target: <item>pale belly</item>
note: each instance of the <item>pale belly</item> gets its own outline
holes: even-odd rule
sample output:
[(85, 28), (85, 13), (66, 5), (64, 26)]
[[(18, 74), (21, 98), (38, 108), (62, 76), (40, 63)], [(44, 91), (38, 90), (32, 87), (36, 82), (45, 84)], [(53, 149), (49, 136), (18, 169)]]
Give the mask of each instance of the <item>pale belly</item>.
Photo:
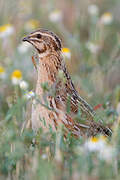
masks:
[(32, 123), (32, 128), (35, 132), (38, 131), (38, 130), (41, 126), (45, 132), (49, 130), (49, 129), (51, 126), (53, 130), (55, 130), (55, 126), (54, 121), (50, 116), (51, 113), (54, 113), (43, 106), (37, 103), (36, 100), (33, 100), (32, 109), (32, 115), (31, 119)]

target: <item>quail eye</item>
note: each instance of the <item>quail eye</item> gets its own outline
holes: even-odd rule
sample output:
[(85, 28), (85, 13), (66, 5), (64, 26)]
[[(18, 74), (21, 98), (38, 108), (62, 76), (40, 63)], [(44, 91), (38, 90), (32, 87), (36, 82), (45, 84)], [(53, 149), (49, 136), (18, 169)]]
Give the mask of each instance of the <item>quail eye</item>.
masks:
[(37, 38), (40, 39), (41, 38), (41, 34), (37, 34)]

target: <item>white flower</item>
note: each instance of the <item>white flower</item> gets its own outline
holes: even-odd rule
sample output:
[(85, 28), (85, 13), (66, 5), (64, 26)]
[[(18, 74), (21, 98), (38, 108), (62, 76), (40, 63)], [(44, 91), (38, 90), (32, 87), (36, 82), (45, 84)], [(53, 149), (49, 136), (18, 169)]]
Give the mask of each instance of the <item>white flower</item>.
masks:
[(97, 5), (93, 4), (92, 4), (88, 6), (88, 13), (91, 15), (97, 16), (99, 13), (99, 9)]
[(18, 85), (19, 84), (21, 80), (13, 77), (12, 80), (12, 84), (14, 85)]
[(62, 12), (59, 10), (55, 10), (49, 14), (49, 20), (52, 22), (56, 22), (54, 23), (59, 22), (62, 20)]
[(35, 93), (32, 91), (30, 91), (24, 95), (24, 98), (28, 100), (35, 96)]
[(99, 151), (104, 148), (106, 142), (105, 141), (104, 137), (99, 137), (101, 138), (96, 137), (92, 137), (86, 141), (84, 145), (85, 149), (91, 152), (94, 152)]
[(5, 70), (1, 65), (0, 67), (0, 79), (5, 79), (6, 75)]
[(22, 72), (21, 71), (17, 69), (18, 70), (13, 71), (11, 75), (11, 80), (13, 84), (13, 85), (17, 85), (20, 84), (20, 83), (22, 79)]
[(31, 47), (31, 44), (26, 42), (23, 43), (23, 42), (17, 47), (19, 48), (17, 48), (19, 53), (23, 54), (27, 52)]
[(71, 54), (70, 49), (66, 48), (62, 48), (62, 53), (65, 58), (70, 59), (71, 58)]
[(91, 53), (96, 54), (97, 54), (98, 50), (99, 52), (100, 46), (92, 42), (87, 42), (86, 45), (87, 48)]
[(47, 160), (47, 154), (42, 154), (41, 158), (45, 160), (46, 158)]
[(111, 161), (113, 157), (115, 154), (115, 149), (109, 145), (106, 144), (106, 147), (105, 145), (103, 149), (100, 149), (99, 154), (99, 158), (107, 161)]
[(19, 85), (22, 90), (27, 90), (29, 86), (27, 82), (23, 80), (19, 82), (21, 83)]
[(106, 25), (108, 25), (112, 23), (113, 19), (113, 17), (111, 13), (107, 12), (103, 14), (100, 19), (100, 23)]
[(13, 34), (14, 32), (14, 27), (10, 24), (6, 24), (2, 26), (0, 26), (0, 38), (5, 38)]

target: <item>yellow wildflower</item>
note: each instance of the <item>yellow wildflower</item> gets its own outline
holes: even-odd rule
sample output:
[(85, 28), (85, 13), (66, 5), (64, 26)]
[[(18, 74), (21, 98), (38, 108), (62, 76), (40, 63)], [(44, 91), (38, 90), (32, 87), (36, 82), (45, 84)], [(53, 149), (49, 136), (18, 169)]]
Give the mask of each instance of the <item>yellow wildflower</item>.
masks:
[(85, 145), (85, 149), (87, 149), (89, 151), (94, 152), (99, 151), (105, 147), (106, 143), (105, 138), (102, 137), (104, 136), (99, 136), (101, 137), (92, 137), (86, 141), (84, 147)]
[(101, 24), (108, 25), (112, 23), (113, 19), (113, 17), (111, 13), (109, 12), (107, 12), (102, 15), (100, 20)]
[(71, 53), (69, 48), (62, 48), (62, 53), (65, 58), (70, 59), (71, 57)]
[(91, 142), (95, 143), (99, 141), (100, 140), (96, 137), (92, 137), (90, 140), (91, 140)]
[(0, 67), (0, 74), (4, 73), (5, 71), (5, 70), (1, 65)]
[(20, 70), (16, 70), (12, 72), (11, 77), (12, 83), (15, 85), (19, 84), (22, 78), (22, 72)]
[(9, 36), (14, 33), (14, 29), (12, 25), (10, 24), (6, 24), (1, 26), (0, 27), (0, 38), (8, 37)]
[(5, 71), (4, 67), (0, 66), (0, 79), (4, 79), (5, 77)]
[(21, 79), (22, 77), (22, 72), (20, 70), (17, 70), (13, 71), (13, 72), (11, 76), (11, 78), (15, 78), (14, 77), (18, 79)]

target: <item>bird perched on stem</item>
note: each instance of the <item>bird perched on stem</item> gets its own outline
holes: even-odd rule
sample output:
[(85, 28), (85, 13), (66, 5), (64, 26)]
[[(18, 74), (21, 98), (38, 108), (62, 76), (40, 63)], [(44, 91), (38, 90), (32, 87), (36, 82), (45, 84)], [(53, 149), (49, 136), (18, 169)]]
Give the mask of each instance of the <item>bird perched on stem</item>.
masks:
[[(82, 136), (88, 137), (90, 136), (94, 136), (100, 133), (104, 134), (106, 136), (111, 136), (111, 130), (107, 127), (106, 127), (100, 122), (94, 122), (95, 112), (91, 106), (79, 95), (75, 88), (73, 84), (70, 76), (66, 68), (64, 60), (62, 55), (61, 48), (62, 48), (61, 41), (56, 34), (50, 31), (44, 29), (40, 29), (33, 32), (27, 36), (22, 39), (33, 45), (37, 52), (37, 64), (34, 57), (32, 57), (33, 64), (35, 65), (37, 72), (36, 94), (36, 98), (33, 100), (32, 109), (31, 119), (33, 131), (37, 131), (41, 127), (46, 131), (51, 127), (55, 131), (60, 123), (64, 124), (65, 128), (68, 132), (70, 131), (73, 135), (77, 137)], [(76, 120), (76, 116), (80, 111), (80, 121)], [(48, 88), (45, 92), (45, 88), (43, 86), (47, 83)], [(44, 122), (40, 120), (43, 118)], [(47, 102), (45, 106), (45, 101)]]

